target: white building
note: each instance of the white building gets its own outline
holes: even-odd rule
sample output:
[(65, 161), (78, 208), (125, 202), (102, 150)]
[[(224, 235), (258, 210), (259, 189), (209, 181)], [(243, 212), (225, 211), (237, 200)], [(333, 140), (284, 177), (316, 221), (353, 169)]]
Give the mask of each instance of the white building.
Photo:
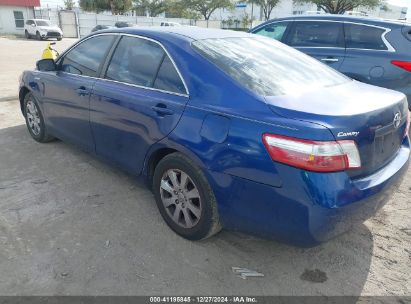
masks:
[(34, 7), (40, 6), (40, 0), (0, 0), (0, 33), (7, 34), (13, 34), (24, 35), (24, 25), (26, 20), (34, 17)]

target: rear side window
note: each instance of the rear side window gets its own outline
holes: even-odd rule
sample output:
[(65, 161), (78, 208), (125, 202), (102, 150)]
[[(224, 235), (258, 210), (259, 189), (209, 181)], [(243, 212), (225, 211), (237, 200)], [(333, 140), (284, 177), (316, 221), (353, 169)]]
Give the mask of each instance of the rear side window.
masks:
[(289, 22), (279, 22), (275, 23), (269, 24), (261, 28), (254, 32), (254, 34), (255, 34), (271, 38), (277, 40), (281, 41), (283, 38), (287, 28)]
[(343, 27), (342, 23), (338, 22), (305, 21), (296, 21), (293, 26), (289, 35), (289, 40), (288, 44), (292, 46), (299, 47), (343, 47)]
[(68, 73), (87, 76), (96, 77), (100, 66), (104, 61), (107, 53), (113, 41), (114, 36), (106, 35), (102, 35), (91, 38), (83, 42), (76, 46), (66, 54), (63, 58), (60, 63), (61, 70)]
[(349, 24), (347, 23), (344, 25), (345, 35), (346, 48), (363, 49), (384, 50), (388, 49), (383, 40), (382, 37), (385, 31), (384, 29), (369, 26), (354, 24)]
[(182, 94), (186, 94), (185, 87), (179, 75), (169, 57), (166, 54), (158, 72), (156, 79), (154, 83), (154, 88), (161, 89), (161, 90), (173, 92)]
[(154, 82), (155, 77), (165, 54), (164, 50), (156, 43), (148, 40), (135, 37), (123, 36), (112, 57), (106, 73), (106, 78), (112, 80), (148, 87), (152, 87)]

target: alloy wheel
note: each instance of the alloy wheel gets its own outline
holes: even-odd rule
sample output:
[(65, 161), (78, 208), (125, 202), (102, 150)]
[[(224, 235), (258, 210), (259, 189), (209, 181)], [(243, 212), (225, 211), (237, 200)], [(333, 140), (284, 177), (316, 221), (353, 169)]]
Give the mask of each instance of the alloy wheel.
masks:
[(184, 228), (192, 228), (199, 222), (202, 212), (202, 207), (200, 194), (198, 188), (188, 174), (181, 170), (177, 169), (169, 169), (163, 174), (160, 185), (160, 193), (162, 202), (169, 216), (175, 223)]
[(41, 131), (41, 124), (39, 112), (36, 105), (32, 99), (29, 99), (26, 105), (26, 113), (28, 124), (32, 132), (35, 136), (39, 136)]

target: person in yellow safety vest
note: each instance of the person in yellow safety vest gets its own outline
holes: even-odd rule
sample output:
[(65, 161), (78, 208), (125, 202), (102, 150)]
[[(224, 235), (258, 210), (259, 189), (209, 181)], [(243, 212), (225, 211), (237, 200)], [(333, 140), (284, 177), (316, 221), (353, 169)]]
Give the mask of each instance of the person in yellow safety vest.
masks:
[(48, 43), (46, 50), (45, 48), (42, 55), (42, 59), (51, 59), (56, 60), (59, 55), (59, 53), (51, 46), (56, 44), (55, 42), (52, 42)]

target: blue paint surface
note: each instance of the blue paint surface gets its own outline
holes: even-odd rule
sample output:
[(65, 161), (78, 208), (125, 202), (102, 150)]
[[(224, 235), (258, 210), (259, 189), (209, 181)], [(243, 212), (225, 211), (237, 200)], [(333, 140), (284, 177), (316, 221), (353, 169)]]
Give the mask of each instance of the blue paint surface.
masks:
[[(176, 95), (104, 80), (102, 74), (93, 79), (60, 72), (24, 71), (20, 87), (31, 91), (39, 103), (50, 133), (60, 138), (77, 144), (88, 150), (114, 162), (135, 175), (150, 179), (149, 159), (160, 151), (178, 151), (186, 155), (203, 170), (217, 198), (219, 214), (223, 227), (306, 246), (317, 244), (343, 232), (356, 223), (361, 222), (371, 216), (389, 200), (407, 170), (410, 150), (408, 137), (404, 137), (406, 106), (403, 94), (354, 82), (350, 82), (339, 88), (321, 89), (306, 95), (267, 97), (258, 96), (241, 85), (204, 58), (192, 48), (191, 42), (197, 39), (233, 37), (254, 37), (250, 34), (225, 31), (190, 28), (162, 29), (129, 28), (120, 30), (108, 30), (104, 33), (139, 35), (161, 42), (173, 58), (187, 85), (189, 95)], [(360, 131), (358, 137), (345, 139), (355, 140), (359, 148), (364, 167), (360, 170), (329, 173), (318, 173), (302, 170), (272, 161), (262, 142), (262, 134), (269, 133), (311, 140), (328, 141), (337, 140), (339, 131)], [(390, 125), (395, 111), (400, 111), (403, 119), (397, 131), (385, 129), (393, 134), (393, 142), (399, 140), (399, 149), (383, 161), (374, 155), (375, 142), (382, 126)], [(170, 110), (169, 115), (160, 115), (152, 107), (165, 107)], [(77, 94), (80, 87), (89, 90), (87, 94)]]

